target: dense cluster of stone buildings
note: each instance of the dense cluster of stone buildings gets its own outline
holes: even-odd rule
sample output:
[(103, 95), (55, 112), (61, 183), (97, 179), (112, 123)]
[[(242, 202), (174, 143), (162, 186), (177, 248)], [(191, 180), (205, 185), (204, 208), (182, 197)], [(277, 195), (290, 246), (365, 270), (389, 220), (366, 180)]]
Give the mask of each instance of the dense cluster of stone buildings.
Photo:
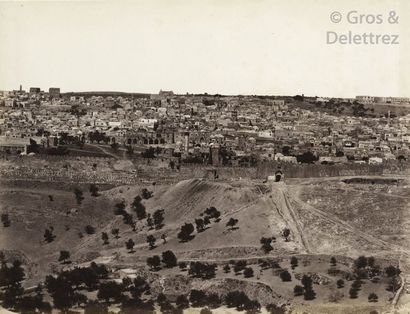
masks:
[[(178, 156), (182, 161), (233, 166), (249, 165), (259, 161), (277, 161), (289, 163), (307, 162), (326, 163), (381, 163), (387, 160), (408, 160), (410, 156), (410, 116), (391, 117), (360, 117), (309, 110), (294, 106), (295, 97), (226, 96), (216, 95), (177, 95), (170, 91), (164, 91), (151, 95), (112, 93), (79, 93), (61, 94), (59, 88), (50, 88), (48, 93), (34, 87), (27, 92), (21, 89), (7, 92), (0, 92), (0, 150), (5, 153), (25, 153), (31, 139), (43, 147), (57, 146), (62, 144), (61, 138), (73, 138), (86, 143), (97, 143), (107, 145), (118, 145), (119, 149), (134, 148), (137, 152), (154, 146), (170, 156)], [(328, 100), (315, 97), (309, 101), (315, 102)], [(363, 97), (363, 102), (367, 103), (376, 100)]]

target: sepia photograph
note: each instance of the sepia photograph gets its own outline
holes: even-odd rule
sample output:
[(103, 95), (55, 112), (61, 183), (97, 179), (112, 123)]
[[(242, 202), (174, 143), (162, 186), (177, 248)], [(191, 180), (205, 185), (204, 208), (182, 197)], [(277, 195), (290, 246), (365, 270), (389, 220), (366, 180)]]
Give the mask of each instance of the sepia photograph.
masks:
[(0, 314), (59, 314), (410, 314), (410, 0), (120, 0), (0, 1)]

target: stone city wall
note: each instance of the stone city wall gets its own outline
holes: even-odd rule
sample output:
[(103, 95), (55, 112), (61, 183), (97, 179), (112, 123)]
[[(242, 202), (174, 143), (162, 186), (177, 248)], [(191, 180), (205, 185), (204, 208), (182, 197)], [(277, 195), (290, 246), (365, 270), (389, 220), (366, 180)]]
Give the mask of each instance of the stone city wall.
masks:
[(410, 175), (410, 163), (401, 163), (397, 162), (380, 165), (354, 164), (328, 165), (299, 165), (270, 162), (260, 164), (256, 167), (214, 167), (206, 165), (188, 164), (182, 164), (179, 170), (170, 168), (167, 159), (158, 158), (153, 160), (143, 159), (129, 161), (103, 157), (68, 157), (58, 156), (36, 157), (29, 157), (0, 160), (0, 178), (11, 180), (30, 180), (62, 182), (89, 182), (105, 184), (137, 184), (143, 182), (155, 182), (159, 184), (166, 184), (193, 178), (205, 178), (214, 179), (215, 173), (218, 180), (254, 179), (263, 180), (272, 175), (279, 169), (283, 172), (286, 178), (332, 177), (340, 176), (391, 175)]

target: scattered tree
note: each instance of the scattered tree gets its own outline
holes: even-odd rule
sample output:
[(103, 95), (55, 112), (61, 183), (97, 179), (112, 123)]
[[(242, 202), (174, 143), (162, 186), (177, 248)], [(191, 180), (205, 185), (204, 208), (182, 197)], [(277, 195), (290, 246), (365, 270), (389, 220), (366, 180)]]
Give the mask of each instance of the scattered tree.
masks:
[(179, 262), (178, 265), (181, 271), (185, 271), (187, 267), (187, 264), (184, 262)]
[(84, 308), (84, 314), (109, 314), (108, 308), (107, 304), (104, 304), (97, 301), (89, 301)]
[(358, 291), (356, 289), (352, 288), (349, 290), (349, 292), (350, 298), (353, 299), (357, 298), (358, 296)]
[(288, 228), (284, 228), (282, 231), (282, 235), (285, 239), (286, 242), (290, 241), (289, 240), (290, 233), (290, 229)]
[(70, 253), (68, 251), (62, 250), (61, 252), (60, 250), (60, 255), (58, 260), (59, 262), (63, 262), (63, 264), (67, 263), (67, 260), (71, 259), (70, 258)]
[(195, 219), (196, 228), (198, 233), (203, 232), (205, 230), (204, 227), (205, 229), (204, 220), (201, 218), (197, 219)]
[(227, 223), (226, 226), (231, 228), (230, 229), (230, 230), (234, 230), (235, 225), (237, 225), (238, 221), (239, 220), (231, 217)]
[(165, 265), (167, 268), (171, 268), (177, 266), (177, 258), (174, 253), (170, 250), (168, 250), (162, 253), (162, 261)]
[(211, 222), (209, 216), (205, 216), (203, 219), (203, 223), (205, 227), (206, 226), (210, 224)]
[(4, 227), (9, 227), (11, 224), (9, 217), (10, 216), (6, 213), (3, 213), (1, 216), (1, 220)]
[(45, 229), (44, 238), (47, 243), (48, 243), (52, 242), (55, 238), (55, 235), (53, 235), (53, 231), (50, 227), (50, 229)]
[(385, 272), (388, 277), (393, 277), (397, 276), (401, 273), (400, 269), (390, 265), (391, 266), (389, 266), (385, 268)]
[(164, 216), (165, 210), (163, 209), (159, 209), (155, 211), (153, 215), (153, 220), (155, 227), (155, 229), (161, 229), (163, 226)]
[(119, 237), (119, 230), (118, 228), (114, 228), (111, 230), (112, 236), (113, 234), (115, 238), (118, 239)]
[(342, 300), (344, 296), (343, 292), (342, 292), (338, 290), (332, 290), (330, 293), (328, 298), (329, 302), (333, 303), (337, 303), (341, 300)]
[(205, 307), (200, 310), (200, 314), (210, 314), (214, 313), (207, 307)]
[(148, 214), (147, 217), (147, 225), (151, 231), (152, 228), (153, 230), (154, 225), (153, 218), (152, 220), (151, 214)]
[(335, 257), (332, 256), (330, 260), (331, 267), (332, 266), (336, 266), (337, 262)]
[(215, 221), (219, 221), (221, 213), (214, 207), (212, 206), (208, 208), (203, 212), (211, 219), (215, 219)]
[(167, 240), (166, 242), (166, 234), (162, 234), (161, 237), (162, 241), (163, 239), (163, 244), (166, 244)]
[(267, 311), (271, 314), (285, 314), (287, 310), (286, 309), (285, 305), (280, 306), (275, 304), (268, 304), (266, 307)]
[(135, 243), (132, 239), (128, 239), (130, 240), (126, 241), (125, 246), (126, 244), (126, 249), (129, 250), (129, 253), (133, 253), (134, 252), (133, 248), (134, 248)]
[(156, 239), (153, 235), (149, 235), (146, 240), (149, 245), (149, 246), (151, 250), (155, 248), (156, 247), (155, 245)]
[(256, 310), (260, 308), (260, 304), (255, 302), (255, 301), (250, 300), (249, 298), (244, 292), (240, 291), (230, 291), (225, 297), (225, 303), (228, 308), (235, 308), (239, 311), (246, 310)]
[(114, 214), (117, 215), (124, 215), (126, 213), (125, 209), (126, 205), (125, 205), (124, 201), (117, 203), (115, 206)]
[(122, 295), (123, 288), (122, 284), (119, 284), (114, 281), (110, 281), (106, 282), (101, 283), (97, 294), (97, 298), (101, 300), (103, 300), (107, 303), (109, 303), (111, 299), (115, 302), (117, 302), (121, 299)]
[(302, 276), (301, 282), (303, 286), (306, 289), (304, 290), (311, 288), (312, 288), (313, 281), (311, 277), (307, 275), (303, 275), (303, 278)]
[(292, 256), (291, 259), (290, 263), (291, 265), (292, 270), (294, 270), (298, 265), (298, 259), (294, 256)]
[(369, 258), (368, 256), (367, 263), (370, 268), (374, 268), (375, 266), (375, 258), (372, 256), (370, 256)]
[(356, 268), (361, 269), (361, 268), (365, 268), (367, 265), (367, 258), (364, 256), (360, 256), (355, 260), (355, 264)]
[(371, 302), (378, 302), (378, 298), (377, 294), (373, 293), (370, 293), (368, 297), (368, 301)]
[(86, 234), (91, 235), (95, 233), (95, 228), (93, 226), (89, 225), (87, 225), (86, 227), (85, 225), (85, 230)]
[(21, 302), (24, 291), (21, 284), (25, 277), (24, 270), (21, 266), (21, 262), (19, 260), (15, 260), (10, 268), (6, 263), (2, 263), (0, 270), (0, 286), (3, 287), (1, 296), (2, 302), (2, 306), (6, 308), (13, 309)]
[(357, 280), (353, 281), (353, 282), (351, 286), (353, 289), (360, 290), (362, 283), (360, 280)]
[(387, 267), (386, 266), (385, 271), (386, 275), (388, 276), (390, 280), (387, 290), (394, 292), (397, 291), (397, 290), (399, 286), (399, 282), (398, 277), (401, 272), (401, 271), (397, 266), (397, 268), (391, 265)]
[(134, 150), (132, 146), (131, 145), (127, 145), (126, 148), (126, 153), (130, 156), (132, 156), (134, 154)]
[(294, 294), (295, 296), (299, 296), (303, 295), (304, 291), (304, 288), (302, 286), (298, 285), (297, 284), (294, 288)]
[(222, 302), (221, 298), (218, 294), (214, 293), (210, 293), (207, 297), (207, 303), (210, 308), (219, 308), (221, 306)]
[(254, 273), (252, 268), (251, 267), (247, 267), (247, 269), (246, 267), (244, 271), (243, 274), (244, 272), (244, 277), (247, 278), (253, 277)]
[(216, 264), (211, 264), (199, 262), (191, 262), (190, 265), (188, 274), (195, 278), (209, 279), (215, 277), (215, 273), (217, 266)]
[(84, 198), (83, 196), (83, 192), (78, 188), (74, 188), (74, 194), (78, 205), (82, 205), (81, 204)]
[(189, 299), (193, 307), (200, 307), (206, 305), (206, 295), (203, 291), (192, 289), (190, 293), (190, 295)]
[(145, 218), (146, 218), (146, 211), (145, 206), (141, 203), (142, 199), (139, 195), (134, 198), (134, 199), (132, 206), (137, 216), (137, 219), (141, 220)]
[(91, 196), (96, 197), (100, 196), (99, 195), (99, 191), (98, 187), (94, 184), (91, 184), (89, 188), (89, 192), (91, 193)]
[(150, 287), (147, 281), (141, 277), (139, 275), (138, 277), (134, 279), (133, 284), (129, 289), (133, 298), (136, 300), (140, 300), (142, 296), (144, 293), (149, 294), (150, 292)]
[(157, 255), (153, 255), (155, 256), (149, 257), (147, 259), (147, 265), (153, 270), (158, 270), (161, 263), (161, 260), (159, 256)]
[(283, 270), (280, 274), (280, 278), (281, 278), (283, 282), (287, 282), (292, 280), (291, 275), (287, 270)]
[(177, 308), (181, 309), (185, 309), (189, 308), (189, 302), (188, 298), (184, 295), (179, 295), (176, 300), (176, 304)]
[(233, 270), (235, 272), (235, 276), (236, 275), (242, 271), (245, 270), (246, 266), (247, 265), (245, 260), (241, 260), (237, 261), (234, 265)]
[(114, 152), (118, 152), (119, 146), (119, 144), (115, 142), (110, 145), (111, 147)]
[(260, 241), (261, 245), (262, 245), (262, 249), (266, 254), (273, 250), (273, 248), (271, 244), (274, 239), (273, 237), (267, 237), (269, 238), (262, 237)]
[(153, 193), (152, 191), (148, 191), (145, 187), (143, 190), (142, 188), (141, 194), (143, 199), (147, 199), (146, 200), (152, 197)]
[(312, 288), (312, 287), (308, 288), (305, 288), (304, 296), (304, 300), (311, 300), (315, 299), (316, 295), (316, 294)]
[(344, 280), (343, 279), (339, 279), (338, 281), (337, 279), (336, 285), (337, 283), (337, 288), (339, 288), (339, 289), (344, 287)]
[(48, 292), (52, 298), (54, 307), (58, 309), (63, 312), (67, 312), (68, 309), (74, 305), (75, 301), (74, 295), (75, 293), (71, 283), (68, 279), (65, 273), (60, 273), (56, 278), (50, 275), (46, 277), (45, 284)]
[(389, 282), (387, 288), (385, 289), (394, 293), (397, 291), (400, 285), (400, 281), (398, 276), (393, 277), (389, 278)]
[(242, 271), (246, 268), (247, 264), (246, 260), (240, 260), (236, 262), (234, 266), (234, 270), (235, 274), (237, 274)]
[(181, 229), (177, 236), (182, 242), (186, 242), (192, 239), (192, 234), (194, 231), (194, 226), (190, 223), (185, 223), (182, 227), (181, 225)]
[(101, 238), (102, 238), (104, 246), (105, 245), (106, 245), (110, 242), (108, 241), (109, 239), (108, 234), (106, 232), (102, 232)]

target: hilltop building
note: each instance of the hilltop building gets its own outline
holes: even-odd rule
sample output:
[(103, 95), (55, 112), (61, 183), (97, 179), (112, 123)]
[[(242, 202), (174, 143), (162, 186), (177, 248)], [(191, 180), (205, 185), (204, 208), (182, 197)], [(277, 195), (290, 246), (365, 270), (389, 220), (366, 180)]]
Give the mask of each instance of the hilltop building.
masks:
[(49, 94), (50, 98), (59, 98), (60, 96), (60, 88), (55, 88), (51, 87), (50, 89), (49, 87)]

